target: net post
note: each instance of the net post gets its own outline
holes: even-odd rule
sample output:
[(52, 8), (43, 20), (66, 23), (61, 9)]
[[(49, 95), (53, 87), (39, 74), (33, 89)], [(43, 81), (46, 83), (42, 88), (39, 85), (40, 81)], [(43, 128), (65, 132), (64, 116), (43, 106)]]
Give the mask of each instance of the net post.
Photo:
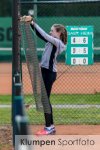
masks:
[[(23, 102), (22, 85), (22, 80), (21, 63), (21, 56), (20, 39), (21, 35), (20, 34), (19, 25), (20, 20), (19, 5), (19, 0), (13, 0), (13, 14), (12, 21), (13, 35), (12, 52), (12, 119), (13, 135), (13, 145), (15, 148), (15, 135), (27, 135), (28, 133), (28, 120), (26, 119), (25, 110)], [(20, 118), (22, 119), (17, 119)]]

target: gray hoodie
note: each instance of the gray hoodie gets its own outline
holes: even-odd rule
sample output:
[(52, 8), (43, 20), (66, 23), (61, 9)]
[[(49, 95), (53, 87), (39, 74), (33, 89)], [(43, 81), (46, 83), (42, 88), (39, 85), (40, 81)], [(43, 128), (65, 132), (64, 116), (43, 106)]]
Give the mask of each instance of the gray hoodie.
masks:
[(41, 63), (41, 67), (45, 68), (51, 70), (49, 71), (57, 72), (57, 61), (56, 59), (58, 55), (59, 54), (65, 50), (66, 46), (61, 40), (50, 35), (45, 32), (40, 26), (35, 23), (34, 22), (34, 26), (31, 22), (31, 26), (33, 30), (34, 29), (36, 30), (36, 34), (43, 40), (46, 42), (45, 46), (45, 50), (42, 56)]

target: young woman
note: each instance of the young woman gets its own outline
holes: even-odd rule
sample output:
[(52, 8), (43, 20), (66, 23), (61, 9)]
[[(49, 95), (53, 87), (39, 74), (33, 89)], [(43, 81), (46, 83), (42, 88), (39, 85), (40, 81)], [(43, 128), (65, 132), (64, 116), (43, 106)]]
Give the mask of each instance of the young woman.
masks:
[(42, 75), (44, 82), (48, 97), (49, 103), (51, 110), (51, 114), (45, 113), (44, 112), (45, 120), (45, 125), (44, 129), (41, 130), (36, 133), (39, 135), (43, 135), (54, 134), (56, 132), (53, 120), (53, 114), (52, 107), (50, 101), (50, 97), (52, 86), (55, 80), (56, 80), (57, 72), (57, 64), (56, 59), (59, 54), (65, 50), (67, 41), (67, 32), (64, 26), (60, 24), (54, 24), (51, 28), (50, 34), (48, 34), (36, 23), (33, 21), (31, 16), (24, 16), (25, 21), (30, 22), (31, 28), (36, 31), (37, 36), (39, 37), (46, 42), (45, 49), (45, 50), (42, 57), (41, 64), (41, 69)]

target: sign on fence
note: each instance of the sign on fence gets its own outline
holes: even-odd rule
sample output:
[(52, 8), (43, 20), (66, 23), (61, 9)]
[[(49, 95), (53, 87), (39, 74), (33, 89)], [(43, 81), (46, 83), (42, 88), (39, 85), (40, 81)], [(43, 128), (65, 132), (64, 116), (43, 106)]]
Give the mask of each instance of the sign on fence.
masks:
[(66, 64), (71, 65), (92, 65), (93, 63), (93, 26), (68, 26), (66, 27), (68, 34), (68, 40), (66, 52)]

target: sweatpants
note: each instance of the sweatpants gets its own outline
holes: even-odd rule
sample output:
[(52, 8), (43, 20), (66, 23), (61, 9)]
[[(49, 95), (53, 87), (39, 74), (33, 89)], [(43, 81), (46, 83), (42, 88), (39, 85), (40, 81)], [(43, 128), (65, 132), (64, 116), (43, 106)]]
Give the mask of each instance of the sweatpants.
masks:
[(41, 69), (43, 79), (47, 94), (48, 98), (49, 99), (47, 99), (50, 106), (51, 112), (50, 114), (46, 113), (44, 113), (45, 119), (45, 126), (48, 127), (53, 124), (54, 124), (53, 119), (53, 115), (52, 106), (50, 102), (50, 96), (52, 88), (52, 86), (54, 82), (56, 79), (57, 73), (49, 70), (50, 69), (42, 68)]

